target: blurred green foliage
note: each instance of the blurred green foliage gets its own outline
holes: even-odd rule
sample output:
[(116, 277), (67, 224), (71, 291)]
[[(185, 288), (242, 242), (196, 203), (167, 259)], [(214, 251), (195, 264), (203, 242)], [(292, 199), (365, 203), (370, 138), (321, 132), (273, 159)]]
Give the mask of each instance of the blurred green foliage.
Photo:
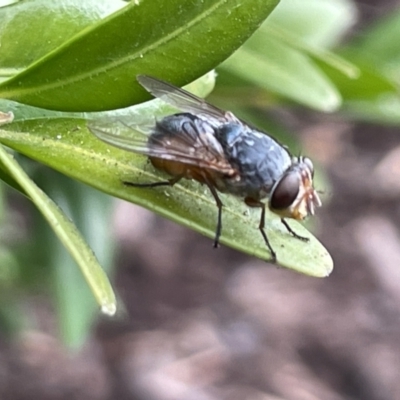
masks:
[[(337, 112), (349, 118), (396, 124), (400, 123), (399, 84), (400, 47), (398, 40), (400, 9), (353, 39), (341, 43), (357, 20), (357, 9), (351, 0), (334, 0), (327, 2), (316, 0), (206, 0), (202, 2), (177, 0), (124, 2), (119, 0), (66, 0), (61, 3), (42, 0), (27, 0), (18, 2), (0, 2), (0, 112), (14, 111), (15, 122), (0, 127), (0, 142), (75, 179), (69, 179), (23, 158), (17, 157), (29, 174), (75, 223), (95, 252), (101, 263), (108, 271), (113, 263), (114, 244), (109, 231), (112, 203), (110, 197), (78, 182), (82, 181), (105, 192), (133, 201), (212, 237), (215, 223), (214, 201), (195, 185), (188, 183), (181, 186), (167, 199), (156, 191), (129, 191), (120, 184), (121, 179), (156, 178), (147, 170), (143, 172), (143, 159), (106, 146), (91, 135), (86, 128), (86, 119), (150, 113), (161, 116), (170, 110), (158, 102), (118, 111), (104, 111), (137, 104), (149, 99), (149, 95), (138, 85), (135, 78), (138, 73), (153, 75), (179, 85), (185, 84), (216, 68), (218, 73), (216, 94), (223, 105), (245, 115), (255, 108), (286, 107), (305, 107), (321, 112)], [(80, 256), (86, 251), (85, 242), (61, 221), (65, 219), (58, 209), (33, 183), (14, 160), (3, 153), (0, 168), (0, 178), (30, 198), (50, 223), (36, 216), (30, 230), (33, 240), (24, 249), (3, 232), (14, 229), (18, 238), (25, 232), (16, 228), (16, 217), (4, 199), (8, 190), (1, 186), (0, 210), (1, 214), (0, 273), (0, 323), (12, 333), (23, 319), (8, 311), (19, 308), (17, 293), (22, 284), (47, 286), (54, 296), (59, 318), (60, 331), (67, 344), (78, 345), (84, 340), (97, 309), (75, 264), (49, 230), (49, 226), (61, 237), (61, 241), (77, 261), (94, 293), (108, 290), (108, 280), (97, 273), (97, 262), (90, 263)], [(333, 266), (329, 255), (314, 238), (309, 248), (282, 234), (274, 219), (269, 219), (269, 233), (274, 242), (285, 244), (280, 261), (282, 265), (314, 276), (326, 276)], [(224, 199), (226, 209), (222, 242), (264, 258), (269, 258), (256, 229), (249, 230), (247, 223), (243, 223), (242, 206), (234, 199)], [(208, 74), (191, 89), (199, 95), (206, 95), (213, 87), (215, 76)], [(264, 128), (278, 138), (283, 128), (270, 124)], [(256, 228), (258, 215), (251, 220)], [(48, 213), (58, 216), (54, 219), (46, 217)], [(190, 210), (194, 200), (197, 211)]]

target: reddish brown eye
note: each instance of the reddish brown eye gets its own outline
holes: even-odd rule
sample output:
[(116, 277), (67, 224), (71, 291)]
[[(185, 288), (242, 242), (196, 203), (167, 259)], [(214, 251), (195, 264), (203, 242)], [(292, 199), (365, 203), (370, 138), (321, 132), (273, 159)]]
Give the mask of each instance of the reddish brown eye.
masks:
[(291, 206), (297, 197), (299, 192), (300, 184), (300, 178), (298, 174), (293, 172), (289, 173), (283, 177), (274, 189), (271, 195), (270, 200), (270, 205), (272, 209), (285, 209)]

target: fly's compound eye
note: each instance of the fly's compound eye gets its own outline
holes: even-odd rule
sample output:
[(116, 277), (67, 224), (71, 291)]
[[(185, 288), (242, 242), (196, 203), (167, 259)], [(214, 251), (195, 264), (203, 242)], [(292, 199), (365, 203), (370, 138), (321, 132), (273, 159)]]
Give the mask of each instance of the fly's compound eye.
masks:
[(303, 159), (303, 163), (306, 165), (309, 170), (311, 174), (311, 177), (315, 176), (314, 175), (314, 167), (312, 161), (308, 157), (304, 157)]
[(270, 201), (270, 205), (273, 209), (280, 210), (286, 209), (290, 207), (294, 202), (299, 194), (300, 186), (300, 178), (299, 174), (291, 172), (287, 174), (279, 181), (277, 185), (274, 189), (271, 195)]

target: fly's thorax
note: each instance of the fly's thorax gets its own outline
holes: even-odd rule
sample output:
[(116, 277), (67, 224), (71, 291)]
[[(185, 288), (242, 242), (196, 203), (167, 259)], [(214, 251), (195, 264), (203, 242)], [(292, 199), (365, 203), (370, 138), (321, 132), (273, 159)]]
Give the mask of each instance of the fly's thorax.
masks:
[(284, 218), (292, 218), (298, 220), (302, 220), (309, 215), (313, 215), (316, 207), (321, 206), (321, 202), (317, 193), (313, 186), (313, 180), (314, 170), (312, 162), (308, 157), (300, 157), (292, 159), (292, 164), (288, 169), (276, 182), (271, 191), (269, 199), (269, 209)]
[(233, 194), (242, 197), (248, 197), (259, 200), (268, 196), (274, 184), (291, 165), (291, 157), (285, 148), (278, 143), (271, 137), (264, 133), (251, 128), (243, 124), (239, 121), (221, 125), (216, 131), (216, 137), (224, 150), (227, 159), (237, 173), (235, 176), (228, 177), (222, 180), (220, 184), (219, 190)]

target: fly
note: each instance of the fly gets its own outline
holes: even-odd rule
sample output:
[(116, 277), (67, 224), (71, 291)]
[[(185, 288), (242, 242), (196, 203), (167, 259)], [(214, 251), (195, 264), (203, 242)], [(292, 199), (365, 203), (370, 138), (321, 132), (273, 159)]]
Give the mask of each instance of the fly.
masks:
[[(138, 75), (137, 80), (150, 94), (180, 109), (182, 112), (167, 116), (157, 121), (128, 121), (122, 117), (111, 123), (94, 122), (89, 125), (90, 130), (100, 139), (114, 146), (148, 156), (154, 168), (168, 173), (172, 177), (166, 181), (147, 183), (123, 182), (128, 186), (150, 188), (167, 185), (172, 186), (182, 179), (193, 179), (207, 186), (215, 200), (218, 210), (214, 247), (218, 246), (222, 228), (222, 210), (223, 204), (217, 192), (227, 193), (240, 197), (250, 207), (257, 207), (261, 209), (259, 229), (272, 257), (271, 261), (276, 262), (276, 254), (269, 241), (265, 229), (265, 214), (266, 206), (281, 218), (281, 221), (290, 234), (303, 241), (310, 240), (295, 233), (284, 218), (303, 220), (309, 215), (313, 215), (316, 207), (321, 206), (321, 202), (313, 184), (314, 169), (312, 161), (306, 157), (293, 157), (287, 149), (265, 133), (251, 127), (236, 117), (231, 112), (221, 110), (202, 99), (184, 90), (156, 78), (144, 75)], [(145, 134), (140, 138), (129, 135), (132, 130)]]

